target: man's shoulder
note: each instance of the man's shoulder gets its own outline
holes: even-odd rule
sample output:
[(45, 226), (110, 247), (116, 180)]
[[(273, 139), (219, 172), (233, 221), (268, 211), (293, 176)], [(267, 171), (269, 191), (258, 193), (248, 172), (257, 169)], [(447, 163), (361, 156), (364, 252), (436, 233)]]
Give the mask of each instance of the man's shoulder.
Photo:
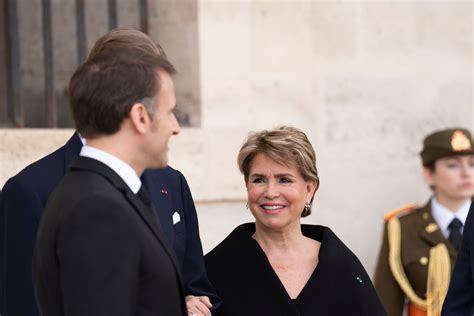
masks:
[(68, 156), (78, 154), (80, 149), (81, 144), (79, 138), (74, 134), (68, 141), (67, 143), (49, 154), (30, 164), (8, 180), (4, 188), (6, 189), (10, 186), (15, 187), (20, 186), (43, 190), (46, 188), (54, 187), (57, 183), (64, 175), (66, 171), (68, 160)]
[(126, 199), (122, 189), (113, 184), (111, 180), (107, 178), (103, 175), (90, 170), (72, 170), (70, 169), (58, 183), (51, 196), (50, 200), (57, 199), (68, 204), (78, 203), (80, 201), (93, 201), (121, 203), (122, 204)]
[(168, 186), (181, 186), (186, 183), (187, 183), (185, 178), (183, 174), (179, 170), (175, 169), (170, 166), (160, 169), (146, 169), (141, 178), (146, 183), (154, 187), (157, 183), (158, 184), (165, 187)]
[(176, 169), (172, 168), (171, 166), (167, 166), (167, 167), (159, 169), (146, 169), (144, 173), (155, 177), (167, 177), (172, 179), (180, 177), (183, 177), (182, 173)]
[(11, 191), (22, 190), (29, 190), (41, 192), (51, 191), (51, 190), (63, 176), (65, 172), (64, 159), (64, 146), (63, 146), (52, 153), (30, 164), (8, 180), (2, 190), (6, 194)]

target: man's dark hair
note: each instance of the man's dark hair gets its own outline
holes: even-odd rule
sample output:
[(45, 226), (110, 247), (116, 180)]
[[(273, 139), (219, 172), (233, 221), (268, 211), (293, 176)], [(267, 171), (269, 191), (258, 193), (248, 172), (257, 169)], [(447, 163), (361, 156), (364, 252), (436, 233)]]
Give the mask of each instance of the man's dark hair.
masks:
[(135, 103), (141, 102), (146, 106), (148, 113), (152, 119), (155, 110), (154, 99), (158, 94), (160, 87), (158, 70), (163, 70), (171, 75), (175, 73), (174, 67), (167, 59), (165, 54), (158, 54), (152, 50), (148, 51), (140, 48), (117, 46), (116, 49), (110, 47), (90, 58), (75, 71), (69, 83), (69, 99), (71, 110), (76, 126), (77, 131), (85, 138), (92, 138), (102, 135), (114, 134), (119, 130), (124, 118), (128, 116), (131, 108)]

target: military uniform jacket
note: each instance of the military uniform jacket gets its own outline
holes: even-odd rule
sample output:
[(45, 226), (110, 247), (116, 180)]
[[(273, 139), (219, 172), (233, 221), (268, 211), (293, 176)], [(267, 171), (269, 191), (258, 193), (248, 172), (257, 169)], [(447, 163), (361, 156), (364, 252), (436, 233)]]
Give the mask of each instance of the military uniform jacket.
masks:
[[(431, 248), (441, 243), (445, 244), (449, 254), (452, 270), (456, 259), (457, 253), (449, 240), (445, 238), (437, 224), (432, 216), (431, 209), (431, 202), (429, 202), (423, 207), (415, 210), (399, 217), (401, 232), (401, 238), (400, 253), (402, 265), (408, 280), (416, 295), (424, 299), (426, 298), (428, 270), (430, 254)], [(392, 273), (389, 262), (389, 248), (387, 222), (384, 228), (382, 245), (380, 251), (375, 273), (374, 284), (381, 300), (389, 316), (402, 316), (405, 301), (405, 295)]]

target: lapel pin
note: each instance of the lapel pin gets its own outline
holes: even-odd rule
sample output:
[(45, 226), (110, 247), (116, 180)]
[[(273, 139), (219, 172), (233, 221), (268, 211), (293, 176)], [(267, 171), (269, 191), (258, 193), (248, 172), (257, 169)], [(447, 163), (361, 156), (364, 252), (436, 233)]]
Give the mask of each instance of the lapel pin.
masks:
[(161, 193), (165, 195), (169, 194), (168, 193), (168, 191), (167, 190), (163, 188), (162, 190), (161, 188)]

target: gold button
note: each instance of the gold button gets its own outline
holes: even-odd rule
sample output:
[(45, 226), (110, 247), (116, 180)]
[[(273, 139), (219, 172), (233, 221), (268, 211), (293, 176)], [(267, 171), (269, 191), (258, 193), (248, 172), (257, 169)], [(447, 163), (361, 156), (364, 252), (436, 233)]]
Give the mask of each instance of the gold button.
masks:
[(432, 233), (438, 230), (439, 229), (438, 225), (434, 223), (431, 223), (425, 227), (426, 232), (431, 233)]
[(422, 217), (424, 220), (428, 220), (429, 218), (429, 216), (427, 212), (424, 212), (422, 216)]
[(424, 256), (422, 257), (421, 257), (419, 261), (421, 265), (427, 265), (428, 263), (428, 258)]

